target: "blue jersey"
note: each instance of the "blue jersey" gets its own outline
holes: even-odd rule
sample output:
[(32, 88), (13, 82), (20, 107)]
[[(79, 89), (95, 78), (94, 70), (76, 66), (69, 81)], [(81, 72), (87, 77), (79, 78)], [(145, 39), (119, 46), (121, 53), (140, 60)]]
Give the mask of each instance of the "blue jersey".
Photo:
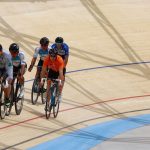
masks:
[(64, 60), (66, 55), (67, 57), (69, 54), (69, 48), (67, 44), (65, 43), (64, 42), (61, 46), (61, 49), (58, 49), (55, 43), (50, 47), (53, 48), (54, 48), (58, 50), (58, 55), (60, 55)]

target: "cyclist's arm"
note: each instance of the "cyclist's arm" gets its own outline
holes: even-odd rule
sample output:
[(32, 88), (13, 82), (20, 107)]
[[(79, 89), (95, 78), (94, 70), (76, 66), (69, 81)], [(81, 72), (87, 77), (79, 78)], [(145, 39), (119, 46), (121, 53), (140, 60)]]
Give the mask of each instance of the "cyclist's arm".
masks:
[(10, 55), (5, 55), (6, 59), (6, 63), (5, 68), (6, 68), (6, 72), (8, 75), (9, 80), (10, 79), (13, 79), (13, 69), (12, 60)]
[(21, 75), (22, 76), (23, 76), (26, 64), (25, 60), (25, 56), (24, 53), (20, 52), (19, 57), (20, 55), (21, 63), (21, 73), (20, 71)]
[(41, 73), (40, 75), (42, 79), (43, 78), (45, 77), (45, 74), (47, 70), (49, 60), (49, 56), (47, 57), (45, 57), (44, 60)]
[(59, 70), (59, 79), (62, 81), (64, 81), (63, 69), (61, 67)]
[(64, 62), (62, 58), (60, 56), (59, 63), (59, 80), (60, 78), (63, 82), (64, 78), (63, 71), (64, 66)]
[(66, 55), (64, 61), (64, 67), (66, 67), (68, 62), (69, 55)]
[(64, 44), (65, 52), (64, 67), (68, 66), (67, 65), (69, 56), (69, 48), (67, 44)]
[(33, 67), (34, 66), (39, 53), (39, 48), (36, 48), (34, 54), (30, 65), (28, 70), (31, 71)]
[(46, 70), (47, 72), (47, 67), (43, 66), (42, 69), (40, 76), (41, 78), (45, 78)]
[(33, 67), (35, 64), (37, 58), (34, 58), (33, 56), (31, 63), (30, 67), (31, 65)]

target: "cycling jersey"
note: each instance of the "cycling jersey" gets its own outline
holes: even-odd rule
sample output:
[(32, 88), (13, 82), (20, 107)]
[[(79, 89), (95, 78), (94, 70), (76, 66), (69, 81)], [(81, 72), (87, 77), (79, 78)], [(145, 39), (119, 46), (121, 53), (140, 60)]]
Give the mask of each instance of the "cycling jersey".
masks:
[(25, 65), (26, 64), (25, 59), (24, 53), (22, 52), (20, 52), (16, 57), (12, 57), (12, 62), (14, 67), (20, 67), (21, 65)]
[(39, 54), (40, 58), (40, 60), (44, 60), (44, 58), (48, 55), (50, 47), (49, 49), (49, 46), (47, 50), (43, 50), (41, 47), (37, 47), (36, 49), (35, 47), (35, 51), (33, 57), (36, 58), (37, 58)]
[(48, 69), (50, 69), (56, 72), (60, 71), (59, 70), (59, 69), (63, 69), (64, 68), (64, 64), (63, 59), (59, 56), (57, 55), (55, 60), (52, 60), (51, 57), (47, 56), (44, 60), (43, 67), (48, 67)]
[(5, 52), (3, 52), (1, 56), (0, 54), (0, 70), (1, 70), (5, 69), (7, 74), (8, 74), (8, 77), (12, 79), (13, 79), (13, 67), (11, 57), (11, 55)]
[(58, 51), (58, 55), (60, 55), (63, 59), (64, 61), (66, 55), (67, 57), (69, 54), (69, 48), (67, 44), (66, 43), (62, 43), (61, 48), (62, 49), (58, 49), (56, 43), (55, 43), (50, 47), (52, 48), (56, 48)]
[(21, 66), (21, 65), (25, 65), (25, 70), (27, 67), (27, 65), (25, 61), (25, 56), (23, 52), (22, 52), (18, 53), (19, 54), (15, 57), (12, 57), (13, 71), (13, 76), (15, 79), (20, 72)]

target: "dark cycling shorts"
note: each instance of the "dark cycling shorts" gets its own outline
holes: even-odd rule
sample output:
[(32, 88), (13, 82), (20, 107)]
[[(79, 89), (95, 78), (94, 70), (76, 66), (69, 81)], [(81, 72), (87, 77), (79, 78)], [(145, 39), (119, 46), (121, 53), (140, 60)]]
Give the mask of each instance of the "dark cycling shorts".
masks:
[(2, 77), (2, 76), (6, 75), (6, 69), (4, 68), (0, 68), (0, 77)]
[[(57, 79), (59, 75), (59, 72), (57, 72), (51, 69), (49, 69), (48, 74), (48, 79)], [(63, 70), (63, 74), (64, 76), (66, 72), (66, 68), (64, 68)]]
[(43, 63), (44, 61), (40, 59), (37, 66), (37, 68), (40, 72), (42, 69)]
[[(18, 74), (19, 76), (21, 72), (21, 65), (17, 66), (19, 67), (13, 66), (13, 77), (16, 78)], [(25, 64), (25, 72), (27, 68), (27, 64)]]

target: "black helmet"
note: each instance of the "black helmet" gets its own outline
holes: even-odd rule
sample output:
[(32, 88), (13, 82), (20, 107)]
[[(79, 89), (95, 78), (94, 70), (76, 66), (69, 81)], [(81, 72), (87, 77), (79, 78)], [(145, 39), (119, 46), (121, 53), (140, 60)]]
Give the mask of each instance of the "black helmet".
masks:
[(12, 43), (9, 48), (9, 51), (14, 52), (19, 52), (19, 45), (16, 43)]
[(49, 39), (46, 37), (44, 37), (40, 39), (40, 44), (43, 45), (48, 45), (49, 43)]
[(52, 49), (49, 50), (49, 52), (50, 56), (55, 57), (58, 53), (57, 49), (52, 48)]
[(2, 45), (0, 43), (0, 51), (4, 50), (3, 49)]
[(55, 39), (55, 43), (63, 43), (64, 41), (62, 37), (58, 37)]

